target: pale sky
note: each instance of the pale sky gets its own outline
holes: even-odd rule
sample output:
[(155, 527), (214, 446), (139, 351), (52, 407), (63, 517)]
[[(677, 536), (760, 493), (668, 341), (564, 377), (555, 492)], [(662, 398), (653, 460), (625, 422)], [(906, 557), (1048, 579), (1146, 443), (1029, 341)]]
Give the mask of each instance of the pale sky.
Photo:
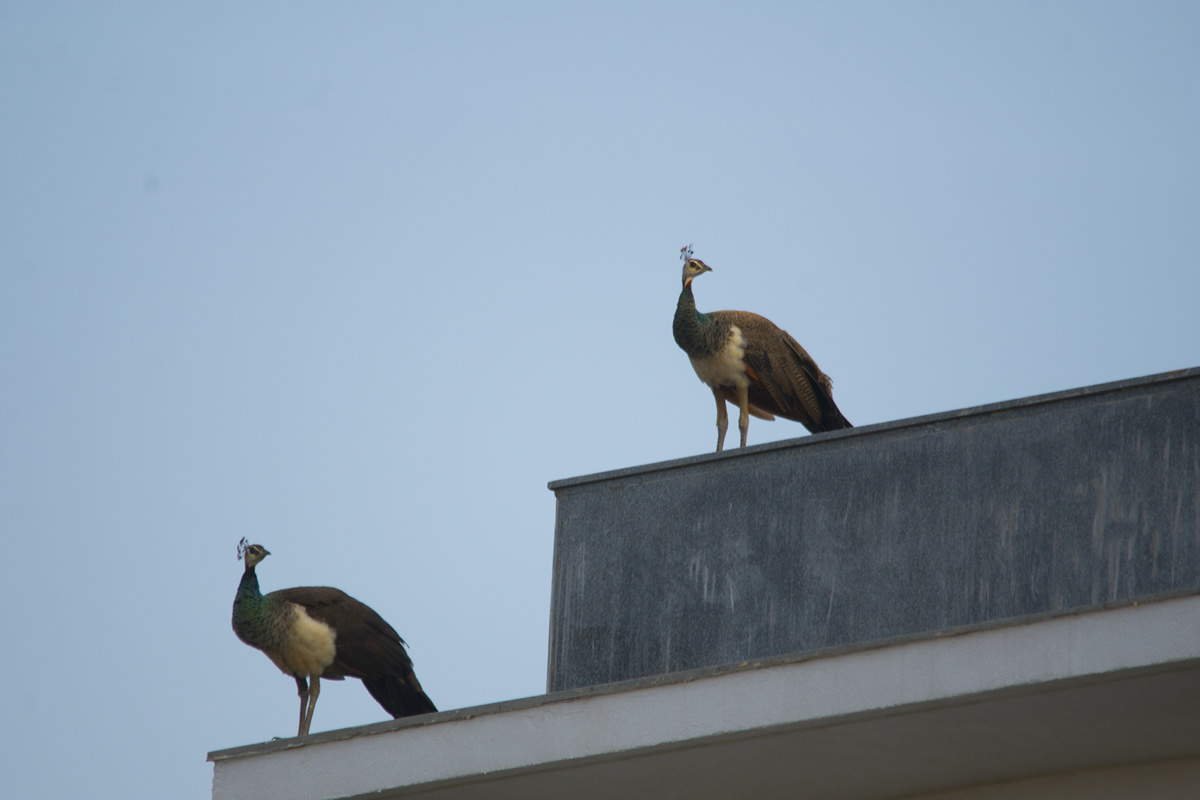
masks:
[[(684, 243), (715, 269), (694, 285), (699, 308), (755, 310), (790, 331), (833, 378), (838, 406), (858, 426), (1200, 365), (1200, 4), (1090, 1), (978, 3), (8, 3), (0, 7), (0, 404), (0, 531), (3, 535), (0, 795), (25, 798), (210, 796), (208, 752), (295, 734), (295, 684), (229, 629), (243, 535), (274, 553), (258, 570), (264, 590), (311, 584), (338, 586), (375, 608), (408, 640), (420, 681), (443, 710), (544, 692), (555, 511), (550, 480), (710, 452), (715, 442), (713, 401), (670, 336)], [(358, 681), (324, 683), (313, 732), (386, 720)], [(750, 444), (807, 435), (797, 423), (751, 421)]]

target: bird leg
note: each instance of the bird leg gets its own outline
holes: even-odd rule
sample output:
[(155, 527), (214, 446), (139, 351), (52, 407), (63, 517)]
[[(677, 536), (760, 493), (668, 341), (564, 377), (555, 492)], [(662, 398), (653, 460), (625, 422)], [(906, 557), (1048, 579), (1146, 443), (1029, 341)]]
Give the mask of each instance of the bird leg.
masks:
[(740, 432), (741, 439), (740, 446), (745, 447), (747, 443), (747, 438), (749, 422), (748, 385), (742, 385), (737, 388), (738, 402), (740, 410), (739, 421), (738, 425)]
[(298, 694), (300, 698), (299, 724), (297, 736), (303, 736), (307, 733), (305, 724), (309, 695), (309, 689), (305, 678), (300, 676), (294, 676), (298, 689)]
[(712, 390), (716, 401), (717, 409), (717, 417), (718, 439), (716, 451), (721, 453), (728, 425), (728, 418), (724, 394), (720, 390), (713, 388)]
[(310, 728), (316, 703), (320, 692), (320, 687), (319, 676), (315, 675), (311, 677), (311, 684), (308, 699), (308, 704), (307, 713), (302, 723), (302, 730), (300, 734), (302, 736), (308, 735)]

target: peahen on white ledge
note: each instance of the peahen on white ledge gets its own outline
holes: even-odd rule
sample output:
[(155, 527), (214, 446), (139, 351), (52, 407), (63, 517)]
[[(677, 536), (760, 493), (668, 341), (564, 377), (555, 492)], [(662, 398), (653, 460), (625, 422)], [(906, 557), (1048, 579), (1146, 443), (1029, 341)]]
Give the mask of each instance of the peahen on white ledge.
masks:
[(320, 679), (342, 680), (346, 676), (359, 678), (375, 700), (395, 718), (437, 711), (417, 680), (404, 641), (378, 613), (339, 589), (327, 587), (301, 587), (274, 591), (264, 596), (260, 591), (255, 566), (271, 553), (258, 544), (247, 544), (245, 538), (239, 543), (238, 556), (245, 559), (245, 569), (233, 603), (232, 622), (234, 631), (243, 642), (264, 652), (278, 668), (295, 679), (300, 697), (299, 737), (308, 734), (320, 689)]
[(721, 311), (702, 313), (697, 310), (692, 289), (693, 278), (712, 270), (704, 262), (693, 257), (690, 245), (680, 250), (684, 264), (682, 278), (683, 284), (673, 322), (673, 332), (676, 343), (688, 356), (697, 375), (712, 391), (717, 403), (718, 452), (722, 450), (728, 423), (726, 401), (738, 405), (741, 446), (746, 445), (750, 414), (768, 421), (778, 416), (801, 423), (812, 433), (853, 427), (833, 401), (831, 380), (794, 338), (764, 317), (746, 311)]

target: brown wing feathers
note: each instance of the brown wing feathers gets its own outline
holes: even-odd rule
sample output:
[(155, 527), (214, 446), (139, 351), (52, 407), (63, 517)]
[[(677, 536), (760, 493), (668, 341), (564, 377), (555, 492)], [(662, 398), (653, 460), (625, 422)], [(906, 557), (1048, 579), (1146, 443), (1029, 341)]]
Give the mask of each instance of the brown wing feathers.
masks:
[(796, 340), (769, 320), (753, 313), (737, 311), (714, 312), (713, 316), (720, 315), (741, 329), (745, 343), (744, 359), (751, 384), (749, 394), (752, 414), (755, 409), (802, 423), (813, 432), (834, 430), (850, 426), (833, 402), (831, 381)]
[(416, 677), (403, 639), (377, 612), (339, 589), (328, 587), (298, 587), (273, 593), (281, 599), (300, 605), (313, 618), (328, 625), (336, 631), (336, 655), (334, 661), (321, 677), (339, 679), (348, 676), (362, 679), (364, 685), (377, 702), (395, 717), (436, 711), (436, 707), (424, 693)]

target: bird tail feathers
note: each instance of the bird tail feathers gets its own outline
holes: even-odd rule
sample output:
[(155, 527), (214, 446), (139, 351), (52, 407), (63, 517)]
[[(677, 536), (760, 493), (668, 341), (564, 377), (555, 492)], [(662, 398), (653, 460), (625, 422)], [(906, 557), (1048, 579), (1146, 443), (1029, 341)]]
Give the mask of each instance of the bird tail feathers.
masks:
[(362, 682), (373, 698), (389, 713), (395, 718), (420, 714), (436, 712), (437, 708), (421, 688), (414, 674), (410, 673), (406, 676), (391, 675), (378, 678), (363, 678)]

